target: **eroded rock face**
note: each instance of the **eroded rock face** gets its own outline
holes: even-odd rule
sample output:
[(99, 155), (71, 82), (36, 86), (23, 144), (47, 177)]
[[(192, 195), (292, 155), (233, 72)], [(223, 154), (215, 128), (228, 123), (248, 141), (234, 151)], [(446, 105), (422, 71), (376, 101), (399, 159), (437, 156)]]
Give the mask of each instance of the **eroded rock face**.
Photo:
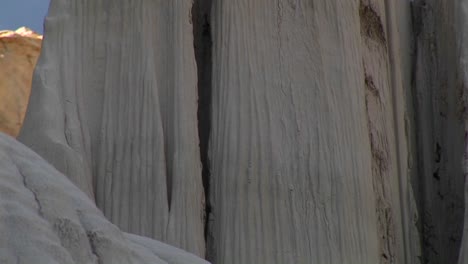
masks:
[[(405, 0), (386, 1), (372, 0), (280, 0), (275, 2), (267, 0), (196, 0), (194, 10), (190, 0), (161, 1), (137, 0), (132, 2), (103, 0), (65, 1), (53, 0), (46, 23), (47, 40), (34, 79), (31, 103), (20, 139), (66, 175), (93, 200), (109, 219), (124, 230), (155, 237), (200, 255), (204, 255), (206, 238), (209, 259), (218, 264), (259, 263), (456, 263), (466, 263), (467, 242), (462, 242), (464, 172), (461, 159), (466, 158), (466, 40), (467, 1)], [(139, 245), (143, 240), (126, 234), (125, 238)], [(205, 185), (203, 189), (200, 162), (204, 165)], [(208, 209), (204, 210), (204, 191), (208, 193)], [(194, 49), (197, 55), (198, 79), (195, 64)]]
[(133, 2), (100, 0), (85, 0), (69, 5), (67, 1), (52, 1), (45, 23), (45, 40), (38, 66), (35, 71), (30, 106), (19, 138), (66, 175), (90, 197), (110, 220), (125, 231), (148, 236), (170, 243), (202, 256), (205, 252), (203, 229), (203, 194), (197, 123), (197, 83), (190, 12), (192, 7), (192, 0), (170, 1), (137, 0)]
[[(304, 0), (295, 1), (243, 0), (198, 1), (199, 7), (192, 13), (192, 0), (162, 1), (138, 0), (132, 2), (101, 0), (74, 1), (74, 6), (57, 0), (52, 2), (45, 28), (47, 38), (34, 78), (30, 105), (20, 139), (67, 176), (93, 199), (111, 221), (126, 231), (152, 236), (200, 255), (205, 253), (205, 234), (208, 238), (208, 258), (219, 264), (258, 263), (348, 263), (411, 262), (419, 253), (419, 239), (413, 235), (415, 228), (408, 168), (411, 164), (405, 154), (404, 106), (392, 105), (393, 100), (403, 100), (403, 80), (394, 69), (406, 68), (406, 61), (388, 65), (402, 57), (389, 47), (406, 39), (400, 32), (410, 25), (406, 19), (408, 14), (396, 16), (400, 10), (409, 11), (409, 4), (403, 0), (385, 6), (378, 1)], [(208, 221), (204, 221), (200, 150), (203, 154), (203, 163), (211, 175), (205, 183), (210, 188)], [(197, 106), (197, 84), (193, 34), (207, 34), (194, 40), (204, 48), (198, 49), (199, 91), (203, 102), (211, 102), (210, 106)], [(197, 109), (205, 114), (200, 123), (207, 123), (200, 148), (197, 125)], [(192, 30), (192, 21), (196, 21), (203, 26)]]
[(6, 264), (54, 264), (80, 264), (84, 263), (103, 264), (208, 264), (208, 262), (181, 250), (157, 241), (121, 232), (117, 227), (109, 222), (89, 198), (63, 175), (45, 161), (38, 155), (7, 135), (0, 132), (0, 262)]
[(33, 71), (41, 49), (42, 36), (35, 33), (29, 29), (23, 27), (15, 31), (0, 31), (0, 131), (4, 132), (12, 136), (17, 136), (21, 127), (26, 110), (31, 86)]
[(401, 45), (410, 39), (404, 29), (411, 25), (409, 21), (409, 3), (405, 1), (300, 1), (239, 1), (213, 1), (212, 15), (213, 41), (212, 133), (210, 137), (210, 160), (212, 176), (211, 197), (214, 218), (212, 228), (215, 263), (418, 263), (419, 243), (415, 218), (416, 210), (409, 181), (411, 163), (406, 153), (408, 141), (404, 131), (405, 110), (403, 90), (409, 87), (400, 70), (409, 68), (406, 60), (402, 61), (409, 53), (396, 53)]

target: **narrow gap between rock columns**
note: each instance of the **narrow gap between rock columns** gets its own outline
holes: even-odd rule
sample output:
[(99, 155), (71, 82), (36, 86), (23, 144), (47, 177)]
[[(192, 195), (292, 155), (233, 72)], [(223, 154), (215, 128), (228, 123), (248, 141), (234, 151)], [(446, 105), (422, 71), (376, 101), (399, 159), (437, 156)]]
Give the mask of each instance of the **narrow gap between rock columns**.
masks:
[[(421, 139), (416, 139), (415, 147), (416, 149), (415, 156), (416, 154), (415, 161), (416, 173), (412, 174), (411, 183), (415, 197), (418, 214), (418, 219), (416, 225), (418, 229), (421, 248), (421, 255), (420, 257), (421, 263), (428, 263), (427, 254), (427, 245), (425, 237), (427, 227), (423, 224), (426, 223), (425, 214), (426, 210), (424, 201), (424, 197), (426, 197), (424, 186), (425, 186), (425, 178), (423, 173), (422, 158), (417, 152), (421, 144), (419, 141)], [(411, 14), (412, 30), (413, 34), (412, 39), (411, 77), (411, 101), (414, 113), (413, 121), (414, 123), (414, 134), (421, 130), (421, 126), (419, 123), (419, 115), (420, 103), (417, 98), (417, 90), (416, 83), (418, 75), (417, 70), (417, 63), (419, 54), (418, 47), (418, 38), (422, 30), (421, 6), (417, 2), (410, 2)]]
[(202, 178), (205, 196), (205, 202), (204, 237), (206, 245), (205, 257), (210, 260), (212, 255), (211, 246), (212, 239), (210, 221), (211, 214), (210, 191), (210, 163), (208, 153), (208, 149), (211, 126), (211, 86), (212, 64), (212, 41), (210, 21), (210, 15), (212, 0), (194, 0), (192, 8), (192, 19), (195, 57), (197, 66), (198, 84), (198, 109), (197, 113), (198, 121), (198, 130), (200, 142), (199, 148), (202, 166)]

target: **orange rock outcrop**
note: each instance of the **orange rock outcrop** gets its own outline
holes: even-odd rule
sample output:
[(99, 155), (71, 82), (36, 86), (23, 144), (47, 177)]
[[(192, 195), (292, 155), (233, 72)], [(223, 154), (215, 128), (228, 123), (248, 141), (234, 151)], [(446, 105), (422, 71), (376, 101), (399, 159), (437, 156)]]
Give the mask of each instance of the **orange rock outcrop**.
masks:
[(0, 31), (0, 131), (15, 137), (19, 132), (26, 110), (31, 87), (32, 77), (34, 68), (41, 50), (42, 36), (25, 27), (22, 27), (15, 31)]

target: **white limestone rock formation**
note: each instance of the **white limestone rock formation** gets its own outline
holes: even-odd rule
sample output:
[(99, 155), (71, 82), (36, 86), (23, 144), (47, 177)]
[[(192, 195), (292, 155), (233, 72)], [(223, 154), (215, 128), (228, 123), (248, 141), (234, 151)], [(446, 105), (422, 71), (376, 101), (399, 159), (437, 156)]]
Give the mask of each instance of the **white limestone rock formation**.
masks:
[(121, 232), (115, 225), (111, 224), (95, 206), (92, 200), (74, 185), (62, 174), (50, 165), (38, 155), (11, 137), (0, 132), (0, 264), (80, 264), (84, 263), (95, 264), (206, 264), (209, 263), (189, 253), (157, 241)]
[[(207, 252), (208, 259), (218, 264), (259, 263), (456, 263), (462, 245), (459, 263), (466, 263), (467, 242), (462, 243), (464, 174), (468, 171), (460, 165), (466, 149), (466, 61), (465, 41), (467, 1), (407, 0), (384, 1), (376, 0), (196, 0), (193, 9), (191, 0), (158, 1), (52, 0), (46, 26), (43, 49), (34, 78), (30, 104), (20, 139), (67, 176), (92, 199), (110, 220), (124, 230), (157, 238), (201, 256)], [(144, 248), (156, 243), (126, 233), (124, 239)], [(148, 250), (159, 256), (165, 255), (159, 244)], [(206, 209), (204, 191), (208, 197)]]
[(205, 254), (203, 230), (204, 196), (202, 184), (197, 123), (197, 82), (191, 22), (192, 0), (164, 1), (143, 0), (129, 1), (94, 0), (76, 1), (52, 0), (45, 24), (45, 36), (42, 52), (35, 71), (30, 103), (19, 139), (47, 160), (92, 198), (108, 219), (125, 231), (156, 238), (187, 250), (201, 256)]
[[(190, 0), (168, 1), (137, 0), (131, 3), (107, 0), (66, 2), (53, 0), (46, 24), (43, 49), (34, 78), (30, 104), (20, 139), (65, 174), (92, 198), (110, 220), (124, 230), (157, 238), (200, 255), (205, 253), (205, 234), (208, 238), (208, 258), (215, 263), (389, 263), (414, 261), (419, 254), (419, 241), (415, 229), (416, 210), (409, 185), (412, 164), (405, 129), (404, 87), (410, 82), (401, 69), (408, 69), (408, 55), (398, 53), (399, 47), (408, 45), (409, 3), (402, 0), (384, 5), (378, 1), (286, 1), (197, 1), (194, 15)], [(200, 150), (197, 129), (197, 83), (193, 39), (198, 55), (199, 90), (203, 102), (211, 101), (211, 106), (202, 106), (200, 122), (209, 126), (201, 130), (210, 135), (209, 160), (207, 154), (207, 136), (203, 134)], [(208, 222), (203, 219), (203, 194), (200, 158), (211, 178), (204, 183), (209, 195)], [(208, 37), (199, 37), (208, 30)], [(192, 19), (197, 27), (192, 31)]]

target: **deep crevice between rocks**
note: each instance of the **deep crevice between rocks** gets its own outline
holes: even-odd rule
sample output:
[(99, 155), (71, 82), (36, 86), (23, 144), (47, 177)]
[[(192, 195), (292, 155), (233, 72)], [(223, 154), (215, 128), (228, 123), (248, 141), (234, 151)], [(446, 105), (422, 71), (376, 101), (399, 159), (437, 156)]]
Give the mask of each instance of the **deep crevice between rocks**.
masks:
[(202, 179), (205, 196), (204, 217), (204, 237), (206, 245), (206, 250), (205, 255), (206, 259), (210, 260), (212, 251), (211, 249), (212, 241), (211, 228), (210, 224), (211, 220), (210, 185), (210, 162), (208, 153), (208, 149), (211, 126), (211, 86), (212, 64), (212, 41), (210, 21), (210, 15), (212, 0), (194, 0), (191, 12), (193, 31), (195, 57), (197, 66), (198, 84), (198, 108), (197, 112), (198, 122), (198, 127), (200, 156), (202, 165)]

